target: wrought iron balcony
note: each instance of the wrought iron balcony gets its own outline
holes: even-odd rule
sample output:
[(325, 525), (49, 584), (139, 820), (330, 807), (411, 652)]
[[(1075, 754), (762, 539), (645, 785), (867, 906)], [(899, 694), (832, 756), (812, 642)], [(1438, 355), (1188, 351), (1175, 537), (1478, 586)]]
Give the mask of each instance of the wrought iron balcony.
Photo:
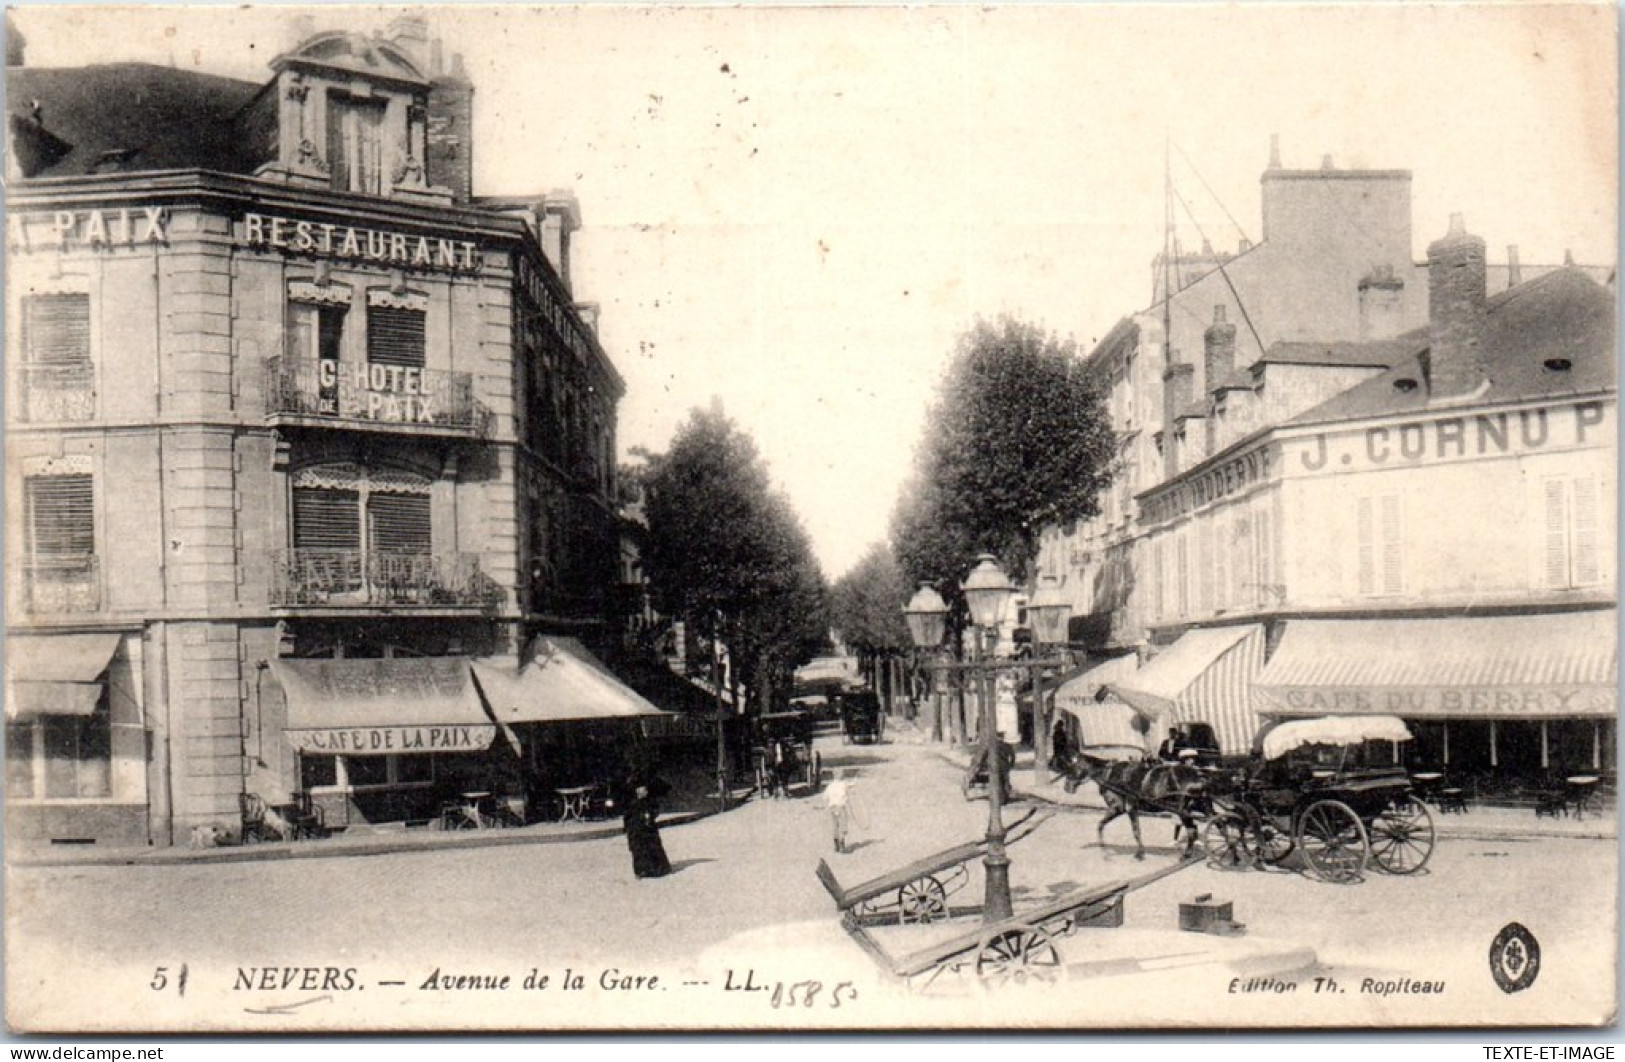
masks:
[(56, 365), (25, 363), (19, 366), (18, 382), (22, 400), (16, 404), (19, 423), (48, 423), (70, 421), (86, 421), (94, 418), (96, 409), (95, 373), (90, 363)]
[(409, 553), (319, 549), (272, 550), (270, 598), (271, 606), (460, 608), (476, 607), (494, 610), (504, 597), (499, 585), (481, 571), (478, 556), (466, 554)]
[(34, 613), (78, 613), (99, 611), (101, 607), (101, 582), (99, 558), (96, 554), (74, 554), (24, 558), (20, 566), (24, 609)]
[(267, 418), (292, 419), (366, 429), (486, 437), (491, 419), (491, 411), (473, 396), (473, 375), (469, 373), (358, 363), (277, 357), (266, 361), (265, 384)]

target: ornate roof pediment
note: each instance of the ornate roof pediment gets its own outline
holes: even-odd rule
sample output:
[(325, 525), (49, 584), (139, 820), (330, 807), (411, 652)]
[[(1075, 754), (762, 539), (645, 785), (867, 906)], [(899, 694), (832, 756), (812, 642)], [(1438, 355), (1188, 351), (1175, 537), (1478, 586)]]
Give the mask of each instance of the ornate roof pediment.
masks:
[(401, 48), (389, 42), (355, 33), (336, 31), (318, 35), (307, 40), (297, 48), (279, 57), (272, 65), (278, 70), (290, 65), (335, 71), (349, 75), (426, 85), (428, 81), (423, 73)]

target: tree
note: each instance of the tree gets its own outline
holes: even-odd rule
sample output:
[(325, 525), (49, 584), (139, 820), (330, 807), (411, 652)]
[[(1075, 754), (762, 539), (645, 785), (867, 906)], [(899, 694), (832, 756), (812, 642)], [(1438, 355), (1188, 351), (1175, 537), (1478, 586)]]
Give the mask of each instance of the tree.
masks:
[(979, 322), (963, 337), (928, 418), (928, 434), (916, 458), (916, 474), (900, 500), (892, 522), (893, 548), (905, 571), (914, 579), (941, 583), (962, 578), (979, 552), (995, 553), (1017, 583), (1025, 581), (1035, 560), (1041, 531), (1047, 525), (1096, 516), (1100, 492), (1109, 484), (1116, 443), (1100, 398), (1079, 370), (1075, 344), (1060, 341), (1035, 326), (1005, 318), (996, 324)]
[(911, 591), (890, 549), (882, 543), (871, 547), (848, 573), (835, 583), (831, 591), (830, 611), (832, 624), (845, 642), (863, 654), (881, 654), (909, 647), (911, 643), (902, 613)]
[(644, 478), (649, 535), (645, 563), (657, 610), (682, 619), (699, 639), (719, 638), (728, 645), (735, 675), (760, 708), (787, 694), (794, 667), (813, 655), (826, 634), (826, 588), (806, 535), (786, 498), (775, 490), (753, 442), (715, 406), (709, 411), (696, 410), (679, 430), (667, 454), (650, 456)]

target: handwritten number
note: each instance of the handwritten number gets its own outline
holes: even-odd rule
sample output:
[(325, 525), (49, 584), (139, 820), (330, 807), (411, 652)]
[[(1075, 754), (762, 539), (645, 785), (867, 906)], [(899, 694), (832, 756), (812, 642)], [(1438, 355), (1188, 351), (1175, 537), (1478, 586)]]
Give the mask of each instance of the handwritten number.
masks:
[(156, 968), (151, 982), (149, 987), (154, 991), (163, 991), (167, 986), (168, 982), (167, 967), (160, 966)]

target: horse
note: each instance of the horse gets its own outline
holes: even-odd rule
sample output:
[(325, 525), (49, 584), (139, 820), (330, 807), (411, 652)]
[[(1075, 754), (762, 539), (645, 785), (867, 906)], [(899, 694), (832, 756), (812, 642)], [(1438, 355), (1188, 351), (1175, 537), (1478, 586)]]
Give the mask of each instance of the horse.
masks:
[(1064, 763), (1056, 763), (1066, 776), (1065, 791), (1072, 794), (1084, 781), (1095, 780), (1109, 811), (1099, 822), (1097, 832), (1103, 846), (1105, 826), (1117, 818), (1127, 814), (1134, 834), (1137, 860), (1144, 860), (1145, 853), (1139, 822), (1139, 814), (1171, 815), (1178, 819), (1176, 839), (1184, 832), (1183, 859), (1193, 855), (1199, 832), (1194, 818), (1207, 807), (1207, 779), (1201, 770), (1184, 763), (1170, 763), (1152, 759), (1111, 759), (1093, 755), (1080, 749), (1072, 753)]

